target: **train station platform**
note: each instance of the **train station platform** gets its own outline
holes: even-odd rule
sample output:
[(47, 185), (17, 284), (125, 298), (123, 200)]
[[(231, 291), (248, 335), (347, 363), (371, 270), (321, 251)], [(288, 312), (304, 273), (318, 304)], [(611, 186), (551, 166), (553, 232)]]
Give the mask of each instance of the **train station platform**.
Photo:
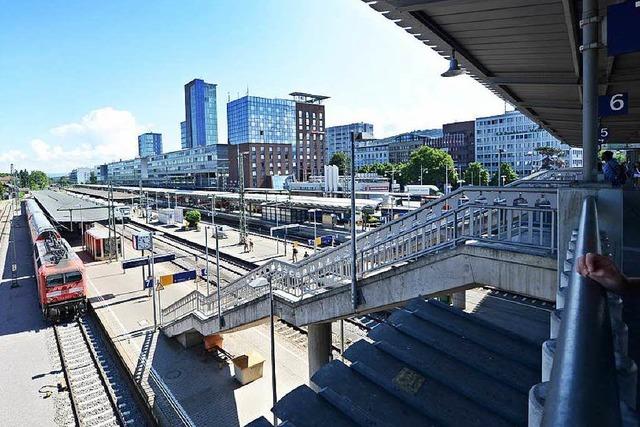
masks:
[(92, 222), (108, 221), (108, 208), (93, 201), (81, 198), (67, 193), (50, 190), (41, 190), (32, 192), (34, 197), (54, 222), (61, 224), (69, 223)]
[[(249, 238), (253, 243), (253, 251), (246, 252), (243, 245), (239, 244), (240, 239), (239, 231), (225, 226), (226, 239), (219, 239), (219, 246), (220, 252), (259, 265), (263, 264), (273, 259), (292, 260), (293, 246), (292, 241), (287, 241), (285, 254), (285, 243), (283, 239), (277, 239), (250, 233)], [(205, 243), (205, 227), (202, 223), (199, 230), (184, 231), (174, 225), (164, 225), (154, 220), (147, 225), (145, 219), (132, 215), (131, 223), (149, 227), (158, 232), (186, 240), (204, 247)], [(305, 253), (313, 255), (313, 248), (296, 243), (298, 250), (298, 260), (302, 259)], [(212, 254), (215, 254), (215, 239), (209, 226), (208, 246)]]
[[(142, 289), (142, 276), (139, 268), (122, 272), (119, 262), (100, 261), (86, 263), (89, 280), (88, 292), (92, 306), (110, 338), (135, 379), (141, 383), (153, 406), (158, 407), (172, 426), (174, 422), (170, 408), (159, 394), (157, 385), (150, 378), (151, 368), (157, 373), (176, 400), (196, 426), (241, 426), (260, 416), (268, 416), (271, 405), (271, 372), (269, 360), (269, 336), (268, 325), (261, 325), (241, 331), (224, 335), (223, 348), (234, 356), (256, 351), (265, 358), (263, 377), (242, 387), (234, 378), (232, 365), (227, 363), (220, 365), (213, 355), (206, 352), (202, 344), (187, 349), (153, 329), (153, 303), (148, 291)], [(307, 376), (306, 351), (282, 335), (276, 335), (276, 363), (278, 395), (282, 396), (306, 381)], [(192, 281), (169, 285), (159, 292), (160, 305), (164, 307), (196, 289), (196, 284)], [(156, 275), (172, 274), (181, 269), (170, 263), (156, 264)], [(126, 251), (127, 259), (141, 255), (129, 246)]]

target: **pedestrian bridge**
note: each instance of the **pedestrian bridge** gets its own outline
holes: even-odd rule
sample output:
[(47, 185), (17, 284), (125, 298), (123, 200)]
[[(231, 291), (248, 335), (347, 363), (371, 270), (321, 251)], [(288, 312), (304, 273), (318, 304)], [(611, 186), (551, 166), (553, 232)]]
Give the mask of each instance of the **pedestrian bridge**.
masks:
[(298, 326), (327, 322), (400, 304), (418, 296), (430, 296), (461, 291), (467, 288), (487, 285), (550, 301), (555, 299), (558, 210), (557, 186), (565, 182), (556, 177), (554, 186), (466, 187), (425, 205), (408, 215), (356, 237), (356, 257), (357, 295), (352, 295), (351, 278), (351, 243), (322, 251), (296, 263), (273, 260), (220, 290), (220, 301), (215, 293), (208, 296), (196, 290), (163, 309), (161, 322), (166, 335), (184, 337), (195, 332), (206, 335), (244, 328), (269, 317), (269, 282), (274, 289), (275, 315)]

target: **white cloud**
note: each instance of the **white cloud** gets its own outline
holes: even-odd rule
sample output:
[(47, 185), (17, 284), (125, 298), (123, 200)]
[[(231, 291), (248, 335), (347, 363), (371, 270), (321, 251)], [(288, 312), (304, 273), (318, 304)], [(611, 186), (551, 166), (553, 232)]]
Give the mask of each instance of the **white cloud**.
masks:
[(131, 112), (110, 107), (104, 107), (89, 112), (77, 122), (62, 124), (51, 129), (46, 137), (32, 139), (28, 148), (21, 150), (13, 150), (0, 154), (0, 167), (4, 168), (4, 163), (17, 162), (17, 168), (38, 169), (48, 172), (67, 172), (76, 167), (94, 166), (98, 164), (121, 159), (127, 159), (135, 157), (137, 153), (137, 135), (148, 130), (149, 126), (138, 123), (135, 117)]

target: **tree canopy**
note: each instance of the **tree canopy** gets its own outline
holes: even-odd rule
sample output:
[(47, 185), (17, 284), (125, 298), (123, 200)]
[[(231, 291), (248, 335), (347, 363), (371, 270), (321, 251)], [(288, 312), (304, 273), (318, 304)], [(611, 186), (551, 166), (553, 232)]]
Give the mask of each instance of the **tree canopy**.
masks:
[(47, 175), (41, 171), (37, 170), (31, 172), (29, 176), (29, 188), (33, 190), (40, 190), (48, 187), (49, 183), (49, 179)]
[(481, 185), (486, 186), (489, 182), (489, 173), (487, 169), (481, 163), (477, 162), (471, 162), (468, 166), (464, 173), (464, 179), (466, 185)]
[[(505, 176), (503, 184), (505, 185), (518, 179), (518, 176), (512, 167), (509, 163), (501, 163), (501, 171), (500, 175)], [(498, 185), (498, 175), (497, 171), (493, 175), (491, 181), (491, 185)]]
[(339, 173), (340, 175), (344, 175), (349, 169), (349, 158), (346, 153), (340, 151), (333, 154), (332, 158), (330, 160), (329, 165), (334, 165), (338, 167)]
[(410, 158), (404, 169), (403, 178), (406, 183), (419, 184), (421, 172), (422, 174), (422, 184), (435, 184), (443, 189), (446, 182), (446, 175), (448, 175), (448, 180), (449, 184), (455, 186), (458, 180), (458, 175), (452, 157), (445, 151), (427, 146), (423, 146), (411, 153)]
[(92, 171), (90, 172), (89, 183), (92, 184), (97, 184), (97, 179), (96, 175), (94, 171)]

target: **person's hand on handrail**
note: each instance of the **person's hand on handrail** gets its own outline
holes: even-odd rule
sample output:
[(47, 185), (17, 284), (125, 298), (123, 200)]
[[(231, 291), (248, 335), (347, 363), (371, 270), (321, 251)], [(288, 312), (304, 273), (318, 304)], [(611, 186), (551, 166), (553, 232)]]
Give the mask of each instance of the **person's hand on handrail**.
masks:
[(622, 295), (633, 293), (637, 293), (640, 286), (640, 278), (627, 278), (618, 268), (614, 262), (610, 257), (588, 252), (586, 255), (577, 259), (576, 264), (576, 270), (580, 275), (590, 278), (598, 283), (608, 290), (616, 293)]

